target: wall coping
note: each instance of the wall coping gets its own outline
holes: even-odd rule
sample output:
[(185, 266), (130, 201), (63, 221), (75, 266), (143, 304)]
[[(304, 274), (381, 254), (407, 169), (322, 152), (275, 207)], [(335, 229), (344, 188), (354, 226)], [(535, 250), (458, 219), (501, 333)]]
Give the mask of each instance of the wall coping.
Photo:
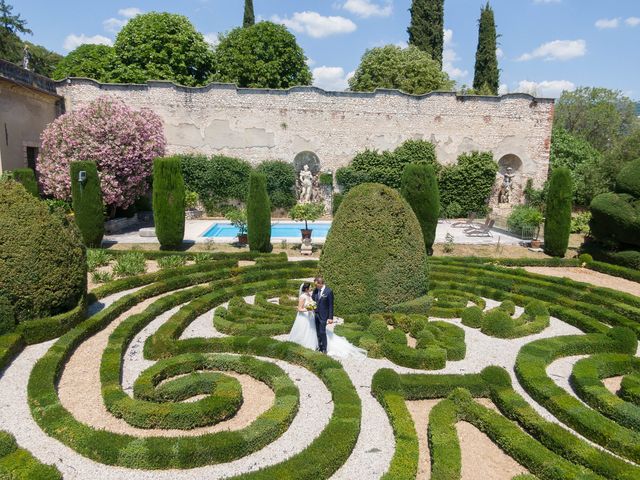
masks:
[(56, 82), (45, 76), (37, 74), (29, 70), (23, 68), (6, 60), (0, 59), (0, 78), (21, 86), (27, 88), (59, 98), (61, 96), (57, 93)]
[(171, 81), (159, 80), (148, 81), (144, 84), (120, 83), (102, 83), (92, 79), (80, 77), (71, 77), (56, 82), (56, 87), (61, 88), (76, 85), (92, 85), (106, 91), (147, 91), (153, 88), (170, 88), (175, 91), (186, 93), (204, 93), (214, 90), (234, 90), (239, 94), (258, 94), (281, 95), (285, 96), (294, 93), (314, 92), (327, 97), (360, 98), (374, 98), (380, 96), (397, 96), (417, 100), (425, 100), (434, 97), (454, 97), (460, 101), (479, 101), (500, 102), (504, 99), (518, 98), (540, 103), (555, 103), (555, 98), (535, 97), (527, 93), (510, 93), (497, 96), (477, 95), (461, 95), (454, 91), (436, 91), (421, 95), (410, 94), (394, 89), (377, 89), (372, 92), (329, 91), (313, 86), (298, 86), (285, 89), (247, 88), (238, 87), (234, 84), (224, 83), (211, 83), (205, 86), (192, 87), (179, 85)]

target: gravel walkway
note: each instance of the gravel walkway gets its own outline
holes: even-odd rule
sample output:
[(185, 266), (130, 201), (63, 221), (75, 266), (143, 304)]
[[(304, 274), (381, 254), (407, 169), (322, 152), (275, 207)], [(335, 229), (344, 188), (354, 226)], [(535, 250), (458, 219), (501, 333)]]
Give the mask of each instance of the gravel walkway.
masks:
[(585, 268), (575, 267), (524, 267), (524, 269), (530, 272), (555, 277), (565, 277), (575, 281), (587, 283), (628, 293), (636, 296), (640, 296), (640, 283), (609, 275)]
[[(315, 439), (327, 424), (333, 409), (329, 392), (321, 381), (306, 369), (280, 361), (268, 359), (283, 368), (301, 390), (301, 408), (289, 429), (277, 440), (260, 451), (231, 463), (183, 471), (137, 471), (102, 465), (82, 457), (57, 441), (46, 436), (32, 419), (28, 407), (26, 391), (28, 374), (54, 341), (29, 347), (13, 362), (0, 379), (0, 391), (5, 392), (0, 401), (0, 428), (12, 432), (20, 443), (43, 462), (56, 464), (66, 479), (96, 479), (106, 480), (127, 478), (133, 480), (223, 478), (278, 463), (301, 451)], [(391, 368), (400, 373), (425, 373), (421, 371), (396, 366), (387, 359), (352, 358), (338, 359), (351, 379), (362, 401), (362, 415), (361, 434), (352, 455), (333, 477), (338, 480), (377, 479), (386, 472), (393, 454), (395, 444), (392, 430), (385, 412), (371, 394), (372, 376), (381, 368)], [(426, 373), (443, 374), (477, 373), (487, 366), (498, 365), (507, 369), (513, 380), (514, 388), (546, 419), (559, 423), (550, 413), (530, 399), (517, 382), (513, 369), (518, 351), (524, 345), (536, 339), (565, 335), (582, 334), (579, 330), (552, 317), (549, 327), (539, 334), (513, 340), (502, 340), (486, 336), (478, 330), (465, 327), (456, 319), (444, 321), (460, 326), (466, 333), (467, 355), (462, 361), (448, 362), (444, 370)], [(123, 387), (130, 392), (134, 379), (153, 363), (142, 358), (142, 347), (147, 337), (151, 335), (175, 312), (177, 308), (156, 319), (134, 338), (126, 352), (123, 367)], [(215, 330), (212, 320), (213, 311), (198, 317), (183, 333), (182, 338), (211, 337), (225, 336)], [(125, 292), (112, 296), (91, 307), (92, 314), (130, 292)], [(492, 308), (499, 303), (487, 300), (487, 308)], [(93, 355), (99, 359), (95, 349), (89, 348)], [(247, 301), (252, 302), (254, 297), (246, 297)], [(99, 334), (88, 341), (93, 341)]]

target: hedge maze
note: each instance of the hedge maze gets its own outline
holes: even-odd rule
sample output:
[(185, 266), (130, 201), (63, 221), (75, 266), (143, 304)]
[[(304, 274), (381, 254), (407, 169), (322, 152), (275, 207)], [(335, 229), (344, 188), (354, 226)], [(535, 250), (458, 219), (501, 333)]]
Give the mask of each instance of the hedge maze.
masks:
[[(385, 460), (382, 478), (395, 480), (414, 479), (427, 454), (431, 479), (461, 479), (464, 447), (455, 428), (460, 421), (473, 425), (528, 472), (517, 479), (640, 479), (640, 359), (637, 355), (640, 330), (640, 298), (565, 279), (547, 277), (481, 260), (431, 258), (429, 294), (381, 312), (347, 314), (335, 332), (367, 351), (368, 357), (356, 361), (332, 358), (282, 340), (293, 324), (298, 285), (317, 273), (317, 261), (290, 262), (282, 255), (248, 253), (208, 255), (176, 267), (110, 282), (94, 290), (73, 312), (27, 324), (15, 333), (0, 336), (0, 358), (6, 375), (42, 341), (52, 341), (43, 353), (33, 359), (26, 386), (29, 411), (38, 430), (79, 454), (73, 461), (54, 462), (37, 441), (31, 442), (0, 417), (0, 477), (4, 479), (61, 479), (74, 468), (79, 478), (90, 478), (88, 467), (76, 458), (91, 460), (104, 468), (125, 468), (128, 473), (172, 470), (178, 479), (201, 467), (192, 478), (222, 478), (205, 469), (230, 464), (259, 453), (294, 432), (291, 428), (311, 390), (287, 366), (298, 368), (321, 383), (331, 399), (331, 409), (312, 440), (269, 461), (225, 473), (226, 477), (240, 479), (312, 479), (347, 478), (340, 468), (353, 461), (359, 439), (375, 415), (392, 426), (392, 436), (376, 438), (380, 445), (395, 445)], [(107, 415), (125, 423), (132, 431), (102, 428), (77, 419), (60, 397), (60, 378), (80, 345), (111, 327), (99, 355), (100, 396)], [(471, 340), (481, 335), (489, 344), (517, 345), (510, 368), (480, 366), (474, 371), (457, 368), (477, 346)], [(252, 394), (245, 382), (262, 383), (274, 394), (247, 424), (225, 428), (245, 407)], [(138, 338), (145, 365), (127, 390), (124, 380), (130, 347)], [(417, 429), (408, 407), (417, 400), (437, 400), (429, 412), (427, 431)], [(547, 372), (555, 361), (571, 362), (570, 390)], [(354, 380), (353, 370), (371, 371), (368, 385)], [(363, 407), (372, 394), (386, 416)], [(578, 329), (570, 335), (554, 333), (562, 321)], [(84, 318), (85, 306), (100, 301), (103, 308)], [(170, 254), (156, 251), (144, 256), (156, 259)], [(420, 438), (426, 439), (428, 452), (421, 450)]]

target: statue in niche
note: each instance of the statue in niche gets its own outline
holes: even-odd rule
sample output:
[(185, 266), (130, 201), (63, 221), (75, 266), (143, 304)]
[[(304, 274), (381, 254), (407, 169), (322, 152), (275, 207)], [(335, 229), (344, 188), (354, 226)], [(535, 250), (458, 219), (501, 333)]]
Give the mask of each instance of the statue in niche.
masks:
[(31, 55), (27, 44), (24, 44), (23, 53), (23, 57), (22, 61), (24, 69), (29, 70), (29, 67)]
[(307, 203), (311, 202), (313, 191), (313, 175), (310, 170), (308, 165), (304, 165), (303, 169), (301, 170), (299, 175), (300, 185), (300, 190), (299, 201), (302, 203)]
[(503, 182), (499, 194), (499, 198), (498, 202), (501, 204), (509, 204), (511, 201), (511, 196), (513, 189), (513, 180), (515, 176), (511, 167), (508, 167), (505, 172), (503, 176)]

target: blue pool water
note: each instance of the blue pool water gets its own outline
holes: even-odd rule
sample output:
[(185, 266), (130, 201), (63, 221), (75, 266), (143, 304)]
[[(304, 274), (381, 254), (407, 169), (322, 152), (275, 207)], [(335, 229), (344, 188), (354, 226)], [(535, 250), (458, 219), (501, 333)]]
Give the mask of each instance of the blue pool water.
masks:
[[(300, 230), (305, 227), (303, 223), (297, 223), (291, 222), (289, 223), (278, 223), (272, 224), (271, 234), (272, 238), (300, 238), (301, 234)], [(238, 233), (238, 229), (230, 224), (216, 223), (203, 234), (202, 237), (210, 238), (227, 237), (236, 237)], [(309, 223), (309, 228), (313, 230), (312, 237), (315, 239), (325, 239), (331, 226), (331, 223)]]

